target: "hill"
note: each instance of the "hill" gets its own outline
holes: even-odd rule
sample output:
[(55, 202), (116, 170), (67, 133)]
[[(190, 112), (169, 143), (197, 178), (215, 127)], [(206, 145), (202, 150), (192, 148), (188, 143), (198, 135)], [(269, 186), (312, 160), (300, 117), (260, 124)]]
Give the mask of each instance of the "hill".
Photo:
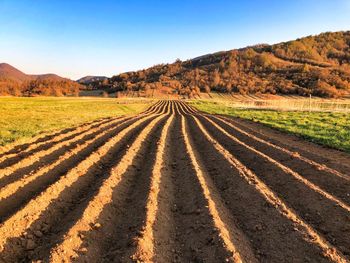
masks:
[(0, 63), (0, 78), (7, 79), (11, 79), (17, 81), (24, 81), (30, 79), (30, 77), (21, 71), (10, 65), (6, 63)]
[(107, 77), (103, 76), (87, 76), (83, 77), (77, 80), (78, 83), (85, 85), (87, 85), (98, 82), (103, 82), (103, 81), (108, 79)]
[(102, 83), (95, 83), (94, 89), (103, 89), (109, 92), (128, 91), (140, 91), (147, 96), (153, 94), (154, 90), (176, 93), (188, 97), (196, 97), (200, 92), (208, 92), (212, 91), (229, 93), (234, 92), (245, 94), (265, 93), (276, 94), (291, 94), (306, 95), (310, 94), (327, 97), (337, 97), (349, 94), (350, 90), (350, 31), (345, 32), (330, 32), (272, 45), (263, 44), (234, 50), (217, 52), (213, 54), (209, 54), (185, 61), (178, 60), (174, 63), (157, 65), (150, 68), (133, 72), (127, 72), (112, 77)]
[(34, 78), (40, 80), (46, 80), (61, 81), (66, 80), (68, 79), (64, 78), (52, 73), (48, 73), (50, 74), (33, 75), (30, 75)]
[(6, 63), (0, 63), (0, 95), (27, 96), (36, 96), (40, 95), (45, 96), (55, 96), (74, 95), (78, 95), (81, 87), (80, 84), (68, 79), (59, 76), (55, 74), (51, 74), (31, 75), (26, 74), (12, 66)]

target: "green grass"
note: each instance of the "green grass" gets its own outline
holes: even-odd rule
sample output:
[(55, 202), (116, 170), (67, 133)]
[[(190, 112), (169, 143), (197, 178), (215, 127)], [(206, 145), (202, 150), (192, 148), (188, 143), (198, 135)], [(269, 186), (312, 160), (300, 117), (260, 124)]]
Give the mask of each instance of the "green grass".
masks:
[(189, 102), (198, 109), (205, 112), (216, 114), (223, 114), (242, 118), (262, 123), (268, 126), (290, 133), (295, 134), (308, 140), (317, 143), (348, 152), (350, 153), (350, 113), (330, 112), (312, 112), (290, 111), (258, 110), (241, 109), (224, 106), (224, 103), (203, 101), (198, 100)]
[(128, 99), (119, 100), (115, 99), (91, 98), (58, 98), (50, 97), (22, 98), (2, 97), (0, 100), (0, 147), (13, 142), (22, 143), (37, 135), (47, 133), (77, 125), (94, 120), (106, 117), (137, 113), (142, 111), (148, 106), (146, 100)]

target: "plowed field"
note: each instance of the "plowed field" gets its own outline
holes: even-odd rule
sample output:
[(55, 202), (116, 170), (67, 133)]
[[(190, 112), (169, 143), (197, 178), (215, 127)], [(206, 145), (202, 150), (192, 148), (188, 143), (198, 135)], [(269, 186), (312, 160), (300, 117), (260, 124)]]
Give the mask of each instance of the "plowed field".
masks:
[(342, 159), (334, 155), (334, 151), (313, 145), (309, 151), (301, 143), (281, 134), (271, 138), (259, 127), (250, 126), (233, 119), (202, 113), (180, 101), (160, 101), (139, 115), (105, 119), (85, 124), (75, 129), (67, 129), (26, 144), (17, 146), (6, 152), (0, 154), (0, 262), (245, 262), (350, 262), (350, 160), (344, 154)]

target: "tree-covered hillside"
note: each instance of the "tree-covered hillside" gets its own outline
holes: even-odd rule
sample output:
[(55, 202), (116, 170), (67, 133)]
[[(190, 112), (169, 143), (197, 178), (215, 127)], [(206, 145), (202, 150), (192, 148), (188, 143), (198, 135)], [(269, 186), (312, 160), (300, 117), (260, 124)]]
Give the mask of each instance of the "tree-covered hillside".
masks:
[(241, 49), (220, 52), (203, 56), (185, 61), (178, 60), (171, 64), (160, 64), (147, 69), (132, 72), (122, 73), (102, 82), (97, 82), (93, 88), (104, 89), (109, 92), (124, 91), (140, 91), (145, 95), (151, 96), (154, 90), (162, 90), (169, 93), (176, 93), (184, 96), (193, 97), (201, 91), (206, 92), (214, 91), (221, 92), (235, 92), (243, 94), (251, 93), (292, 94), (306, 95), (310, 94), (327, 97), (338, 97), (350, 93), (350, 31), (346, 32), (325, 33), (274, 45), (258, 45)]

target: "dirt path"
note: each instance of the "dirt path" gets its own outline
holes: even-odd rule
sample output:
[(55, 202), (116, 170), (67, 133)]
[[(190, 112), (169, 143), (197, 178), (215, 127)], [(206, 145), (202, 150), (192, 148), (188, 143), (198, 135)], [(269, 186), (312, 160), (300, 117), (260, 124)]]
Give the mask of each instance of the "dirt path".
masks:
[[(263, 127), (235, 119), (201, 113), (180, 101), (159, 101), (144, 112), (135, 116), (105, 119), (62, 131), (38, 139), (31, 144), (19, 145), (0, 155), (0, 262), (247, 262), (350, 262), (350, 156), (311, 144), (312, 152), (300, 141)], [(345, 162), (339, 163), (336, 156)]]

